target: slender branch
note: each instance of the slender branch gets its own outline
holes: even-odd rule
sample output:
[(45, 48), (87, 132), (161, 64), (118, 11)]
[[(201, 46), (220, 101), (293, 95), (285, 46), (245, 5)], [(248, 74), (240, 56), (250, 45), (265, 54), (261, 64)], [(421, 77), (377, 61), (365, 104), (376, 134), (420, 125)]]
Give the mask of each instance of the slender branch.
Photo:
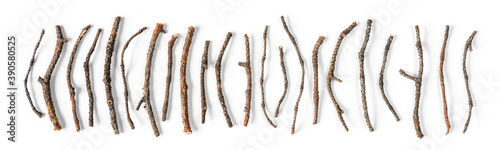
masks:
[(371, 132), (375, 131), (374, 130), (371, 124), (368, 112), (366, 97), (365, 77), (364, 72), (364, 56), (368, 41), (369, 41), (370, 34), (372, 21), (371, 19), (368, 19), (367, 24), (364, 41), (360, 51), (358, 54), (359, 61), (360, 75), (359, 80), (360, 78), (361, 90), (361, 94), (363, 109), (365, 121), (370, 131)]
[(206, 92), (205, 83), (205, 72), (208, 68), (207, 61), (208, 63), (208, 51), (210, 43), (210, 40), (206, 40), (205, 42), (204, 51), (202, 56), (200, 73), (200, 77), (201, 103), (201, 111), (202, 109), (201, 117), (201, 121), (203, 125), (205, 123), (205, 119), (207, 108)]
[(230, 39), (231, 39), (232, 35), (232, 33), (230, 32), (228, 32), (225, 40), (222, 47), (215, 65), (216, 78), (217, 82), (217, 86), (218, 96), (227, 124), (229, 128), (232, 128), (233, 125), (226, 106), (224, 96), (222, 90), (221, 71), (221, 65), (223, 56)]
[(478, 31), (474, 31), (468, 39), (466, 43), (464, 48), (463, 61), (463, 71), (465, 83), (466, 85), (467, 93), (469, 101), (469, 110), (466, 123), (465, 124), (463, 131), (464, 135), (467, 130), (470, 120), (472, 111), (473, 103), (473, 102), (469, 86), (469, 82), (468, 80), (469, 78), (467, 73), (466, 64), (467, 50), (473, 51), (472, 46), (472, 41), (477, 32)]
[(56, 47), (50, 64), (48, 67), (45, 75), (44, 78), (40, 77), (39, 76), (38, 81), (42, 86), (44, 97), (50, 118), (51, 121), (54, 127), (53, 129), (56, 131), (60, 131), (61, 130), (61, 126), (58, 120), (55, 109), (53, 103), (51, 89), (50, 82), (53, 71), (57, 63), (63, 48), (64, 42), (65, 44), (68, 40), (67, 39), (63, 37), (60, 25), (56, 25), (57, 41)]
[(327, 85), (329, 93), (329, 94), (336, 109), (338, 117), (340, 121), (344, 127), (346, 131), (350, 131), (349, 130), (344, 120), (342, 115), (344, 112), (336, 100), (334, 94), (333, 95), (332, 83), (332, 79), (342, 83), (342, 80), (338, 79), (334, 74), (335, 67), (337, 54), (341, 44), (344, 38), (357, 26), (357, 22), (354, 22), (340, 34), (333, 53), (328, 74), (327, 75)]
[(319, 96), (318, 72), (318, 53), (320, 45), (322, 44), (325, 38), (324, 36), (320, 36), (312, 52), (312, 59), (314, 75), (314, 86), (313, 90), (314, 94), (313, 98), (314, 106), (314, 117), (313, 124), (317, 124), (318, 114), (319, 100)]
[(115, 42), (121, 18), (120, 16), (119, 16), (115, 18), (110, 37), (109, 38), (106, 48), (106, 55), (105, 59), (104, 70), (103, 81), (105, 85), (106, 97), (107, 101), (106, 102), (110, 111), (110, 117), (111, 125), (113, 128), (115, 135), (119, 134), (119, 128), (117, 123), (115, 107), (114, 106), (114, 98), (113, 100), (111, 81), (112, 80), (110, 76), (111, 70), (112, 57), (115, 45)]
[(383, 98), (388, 108), (391, 112), (395, 118), (398, 123), (400, 120), (400, 119), (393, 107), (389, 101), (386, 95), (384, 88), (384, 74), (386, 66), (388, 53), (390, 49), (390, 46), (392, 42), (393, 38), (392, 34), (388, 39), (385, 48), (384, 54), (383, 61), (381, 69), (379, 76), (379, 87)]
[(244, 35), (245, 40), (246, 52), (246, 62), (238, 62), (238, 65), (245, 68), (245, 69), (247, 76), (247, 90), (245, 91), (246, 95), (246, 103), (244, 111), (245, 113), (244, 125), (246, 128), (250, 117), (251, 104), (252, 78), (251, 68), (250, 55), (250, 47), (249, 40), (247, 34)]
[(148, 50), (147, 56), (146, 61), (147, 59), (145, 70), (145, 77), (143, 91), (144, 95), (140, 100), (145, 102), (147, 112), (149, 116), (150, 122), (154, 132), (154, 133), (157, 138), (160, 134), (158, 130), (154, 116), (154, 114), (150, 100), (150, 83), (151, 71), (152, 59), (154, 52), (157, 39), (160, 33), (164, 33), (166, 32), (163, 28), (163, 24), (159, 23), (157, 23), (152, 35), (152, 36)]
[[(275, 128), (277, 127), (272, 121), (269, 117), (266, 110), (265, 96), (264, 83), (264, 66), (266, 58), (267, 40), (267, 38), (268, 26), (266, 25), (263, 35), (263, 41), (264, 45), (262, 58), (261, 61), (261, 75), (260, 79), (261, 95), (261, 99), (262, 99), (261, 103), (261, 107), (264, 114), (269, 124)], [(248, 55), (247, 57), (249, 57)], [(279, 105), (278, 106), (279, 108)]]
[(90, 58), (94, 51), (99, 37), (101, 32), (102, 32), (102, 29), (99, 28), (97, 32), (92, 45), (87, 55), (83, 66), (84, 66), (85, 75), (87, 91), (89, 98), (89, 126), (92, 127), (93, 127), (94, 123), (93, 119), (94, 107), (94, 99), (91, 85), (90, 74), (89, 64)]
[(401, 75), (415, 82), (416, 91), (415, 94), (415, 102), (413, 114), (413, 119), (416, 132), (418, 138), (423, 138), (423, 134), (421, 130), (418, 112), (420, 100), (421, 92), (422, 81), (423, 67), (423, 52), (420, 37), (420, 33), (418, 25), (415, 26), (417, 40), (416, 44), (419, 60), (419, 68), (417, 77), (409, 76), (406, 72), (401, 69), (399, 71)]
[(121, 66), (122, 77), (124, 88), (125, 106), (127, 118), (129, 124), (131, 128), (131, 129), (135, 129), (135, 126), (130, 116), (128, 104), (129, 99), (128, 96), (128, 88), (125, 73), (124, 55), (127, 48), (130, 43), (136, 36), (140, 34), (145, 30), (147, 29), (147, 27), (143, 27), (129, 38), (123, 47), (123, 49), (121, 55), (121, 61), (120, 68)]
[(29, 67), (24, 80), (25, 93), (27, 97), (29, 103), (33, 112), (34, 112), (40, 119), (43, 115), (44, 114), (39, 111), (37, 109), (33, 104), (32, 99), (30, 95), (30, 93), (28, 89), (28, 85), (27, 84), (29, 76), (33, 66), (37, 50), (39, 46), (44, 35), (45, 31), (43, 28), (40, 34), (40, 37), (36, 45), (35, 46), (32, 57), (30, 61)]
[(284, 81), (284, 90), (282, 95), (278, 103), (277, 107), (275, 111), (275, 117), (278, 117), (279, 112), (280, 108), (281, 105), (284, 100), (285, 97), (288, 89), (288, 79), (286, 71), (286, 67), (284, 62), (283, 53), (283, 47), (281, 46), (279, 46), (280, 56), (280, 63), (282, 70)]
[(192, 38), (194, 34), (195, 28), (192, 26), (190, 26), (186, 37), (182, 55), (180, 71), (180, 80), (181, 94), (182, 116), (182, 121), (184, 125), (184, 133), (189, 134), (193, 133), (192, 132), (190, 125), (189, 119), (188, 104), (188, 85), (186, 79), (186, 75), (187, 61), (190, 47), (192, 42)]
[(299, 48), (296, 41), (294, 37), (290, 32), (283, 16), (281, 16), (281, 20), (284, 28), (290, 39), (296, 50), (296, 52), (298, 56), (299, 61), (301, 65), (302, 72), (300, 88), (299, 95), (296, 102), (294, 110), (294, 117), (291, 129), (291, 134), (294, 134), (295, 130), (295, 126), (298, 109), (298, 108), (301, 98), (303, 92), (304, 84), (304, 75), (305, 73), (304, 62), (301, 55)]
[(449, 27), (450, 26), (446, 25), (446, 29), (445, 31), (443, 44), (440, 57), (440, 66), (439, 75), (441, 88), (442, 92), (443, 106), (443, 110), (445, 122), (447, 127), (447, 131), (446, 134), (448, 134), (450, 130), (451, 127), (448, 115), (448, 111), (446, 97), (445, 91), (444, 74), (443, 68), (444, 64), (445, 56), (445, 51), (448, 38), (449, 31)]
[[(170, 87), (172, 75), (173, 63), (173, 48), (176, 40), (179, 36), (179, 34), (173, 34), (168, 44), (168, 73), (166, 79), (166, 88), (164, 101), (162, 111), (162, 121), (166, 121), (168, 108), (169, 101), (170, 95)], [(140, 105), (137, 106), (139, 107), (135, 108), (138, 110)]]
[(83, 28), (79, 36), (76, 41), (70, 57), (69, 60), (67, 68), (67, 73), (66, 75), (70, 98), (72, 105), (73, 118), (75, 123), (76, 131), (79, 132), (80, 130), (79, 120), (77, 114), (76, 106), (75, 93), (75, 89), (72, 84), (71, 81), (71, 77), (72, 67), (74, 60), (74, 58), (78, 49), (79, 44), (86, 33), (91, 26), (92, 25), (87, 25), (87, 26)]

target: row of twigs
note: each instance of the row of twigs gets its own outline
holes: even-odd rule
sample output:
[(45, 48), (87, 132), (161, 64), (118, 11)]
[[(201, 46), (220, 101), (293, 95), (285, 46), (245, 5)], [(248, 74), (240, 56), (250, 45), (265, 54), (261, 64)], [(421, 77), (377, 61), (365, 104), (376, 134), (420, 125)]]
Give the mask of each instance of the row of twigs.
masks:
[[(120, 25), (121, 17), (116, 17), (106, 47), (103, 81), (105, 86), (106, 100), (109, 110), (111, 124), (115, 134), (119, 134), (119, 130), (112, 91), (110, 74), (111, 70), (112, 57)], [(158, 23), (155, 27), (147, 53), (143, 95), (136, 107), (137, 111), (143, 103), (149, 117), (155, 136), (160, 136), (151, 103), (150, 88), (150, 82), (153, 56), (157, 40), (161, 33), (166, 33), (162, 24)], [(48, 113), (55, 130), (59, 130), (62, 128), (58, 120), (52, 99), (51, 80), (52, 73), (58, 61), (64, 45), (68, 40), (62, 36), (61, 26), (56, 26), (57, 40), (56, 48), (51, 62), (44, 77), (37, 80), (41, 83)], [(188, 56), (193, 39), (195, 28), (190, 26), (184, 44), (180, 66), (182, 122), (184, 126), (184, 132), (188, 134), (192, 133), (189, 120), (188, 99), (188, 89), (186, 69)], [(416, 134), (420, 139), (424, 136), (421, 130), (419, 119), (419, 106), (422, 88), (423, 62), (423, 53), (419, 27), (415, 26), (417, 40), (416, 45), (419, 61), (419, 70), (416, 76), (409, 75), (404, 70), (398, 70), (401, 75), (415, 82), (415, 102), (413, 114), (413, 118)], [(343, 82), (334, 73), (337, 55), (343, 40), (358, 24), (354, 22), (341, 33), (335, 46), (332, 57), (330, 67), (327, 73), (327, 85), (329, 94), (341, 123), (347, 132), (349, 130), (342, 116), (344, 112), (333, 94), (332, 80)], [(364, 55), (368, 45), (373, 20), (368, 20), (366, 26), (365, 37), (358, 55), (359, 60), (361, 95), (363, 114), (369, 131), (374, 131), (369, 117), (366, 96), (364, 65)], [(92, 26), (90, 25), (83, 28), (76, 41), (70, 56), (66, 75), (76, 132), (81, 130), (76, 108), (75, 88), (73, 87), (71, 75), (74, 59), (80, 43), (86, 33)], [(232, 36), (232, 32), (228, 32), (221, 49), (215, 65), (215, 71), (217, 83), (217, 93), (228, 127), (232, 128), (233, 124), (227, 109), (226, 102), (224, 97), (221, 74), (223, 57)], [(252, 83), (251, 50), (248, 35), (244, 35), (245, 42), (246, 58), (245, 62), (239, 62), (238, 65), (243, 67), (247, 75), (247, 83), (244, 124), (242, 125), (247, 126), (250, 119), (252, 92)], [(305, 64), (298, 45), (283, 16), (281, 16), (282, 25), (295, 49), (301, 68), (301, 79), (299, 91), (294, 110), (294, 116), (291, 131), (294, 135), (299, 105), (304, 88)], [(318, 53), (325, 37), (320, 35), (314, 47), (312, 53), (312, 60), (314, 80), (313, 94), (314, 112), (313, 124), (317, 124), (319, 102), (318, 63)], [(86, 80), (86, 84), (89, 100), (89, 126), (93, 127), (94, 98), (91, 86), (89, 62), (101, 32), (99, 28), (84, 63), (84, 68)], [(200, 81), (202, 124), (204, 124), (207, 108), (205, 77), (205, 71), (208, 67), (207, 60), (210, 41), (206, 40), (201, 60)], [(166, 121), (166, 117), (170, 96), (170, 89), (173, 64), (172, 53), (175, 42), (180, 34), (173, 34), (168, 44), (168, 73), (166, 79), (166, 86), (165, 97), (162, 109), (162, 121)], [(130, 37), (123, 47), (120, 64), (124, 89), (125, 105), (127, 120), (132, 130), (136, 127), (130, 117), (128, 99), (128, 90), (125, 73), (124, 57), (125, 51), (132, 40), (148, 28), (143, 27)], [(440, 60), (440, 70), (439, 74), (442, 92), (444, 116), (448, 134), (451, 127), (448, 115), (443, 70), (445, 52), (450, 26), (446, 26)], [(264, 82), (264, 69), (266, 57), (268, 26), (266, 26), (263, 33), (263, 53), (261, 61), (260, 84), (262, 101), (261, 108), (269, 124), (273, 127), (278, 127), (268, 115), (266, 109)], [(385, 103), (397, 121), (401, 121), (387, 97), (384, 88), (384, 75), (389, 50), (394, 37), (391, 35), (388, 39), (385, 48), (381, 70), (379, 76), (379, 88)], [(476, 33), (475, 30), (465, 44), (463, 59), (463, 70), (469, 102), (469, 111), (463, 133), (466, 132), (470, 120), (473, 103), (469, 87), (466, 66), (466, 60), (467, 50), (472, 51), (472, 41)], [(41, 118), (43, 114), (34, 106), (28, 88), (27, 82), (35, 59), (36, 53), (45, 32), (43, 29), (36, 45), (24, 82), (26, 95), (34, 113)], [(279, 45), (280, 60), (284, 81), (284, 90), (273, 116), (278, 117), (281, 105), (287, 93), (288, 87), (288, 78), (283, 53), (283, 47)]]

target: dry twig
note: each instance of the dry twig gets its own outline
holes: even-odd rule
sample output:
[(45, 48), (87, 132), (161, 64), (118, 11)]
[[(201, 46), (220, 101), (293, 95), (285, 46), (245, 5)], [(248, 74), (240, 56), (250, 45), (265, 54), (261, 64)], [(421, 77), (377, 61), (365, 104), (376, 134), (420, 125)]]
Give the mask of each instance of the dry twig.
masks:
[[(166, 121), (168, 108), (169, 101), (170, 95), (170, 87), (172, 74), (173, 62), (173, 47), (177, 38), (179, 37), (179, 34), (173, 34), (168, 44), (168, 73), (166, 79), (166, 86), (165, 97), (162, 110), (162, 121)], [(139, 105), (138, 104), (137, 110), (139, 109)]]
[(180, 74), (181, 100), (182, 110), (182, 121), (184, 125), (184, 133), (191, 134), (192, 132), (190, 125), (189, 119), (188, 106), (188, 85), (186, 79), (186, 75), (187, 61), (190, 47), (192, 42), (192, 38), (194, 34), (195, 28), (192, 26), (190, 26), (186, 37), (183, 49), (182, 57), (181, 61)]
[(216, 78), (217, 82), (217, 86), (218, 96), (227, 124), (229, 128), (232, 128), (233, 125), (230, 117), (228, 113), (224, 98), (222, 89), (221, 72), (221, 65), (223, 56), (230, 39), (231, 39), (232, 35), (232, 33), (230, 32), (228, 32), (225, 40), (222, 47), (215, 65)]
[(106, 55), (105, 59), (104, 70), (103, 81), (105, 85), (106, 98), (107, 100), (106, 102), (109, 108), (110, 112), (110, 116), (111, 124), (113, 128), (115, 135), (119, 134), (119, 128), (117, 123), (115, 107), (114, 106), (114, 101), (112, 93), (111, 81), (110, 72), (111, 74), (111, 69), (112, 57), (115, 45), (115, 42), (119, 26), (120, 20), (121, 22), (121, 16), (120, 18), (119, 16), (115, 18), (110, 37), (109, 38), (106, 48)]
[(392, 34), (387, 41), (387, 44), (386, 44), (384, 53), (383, 62), (379, 76), (379, 87), (383, 98), (390, 111), (391, 111), (397, 122), (401, 121), (400, 120), (399, 116), (398, 116), (393, 107), (389, 101), (386, 95), (384, 88), (384, 74), (386, 66), (387, 59), (388, 53), (390, 49), (390, 46), (392, 42), (393, 38)]
[(278, 117), (279, 112), (282, 101), (283, 102), (287, 92), (288, 88), (288, 79), (286, 71), (286, 67), (284, 62), (283, 53), (283, 47), (281, 46), (279, 46), (280, 56), (280, 63), (282, 70), (284, 81), (284, 90), (282, 95), (278, 103), (277, 107), (275, 111), (275, 117)]
[(92, 45), (86, 57), (86, 59), (83, 66), (84, 66), (85, 75), (87, 91), (89, 98), (89, 126), (92, 127), (93, 127), (94, 121), (93, 122), (94, 103), (94, 99), (92, 90), (91, 86), (90, 73), (89, 64), (90, 58), (94, 51), (100, 34), (102, 30), (103, 29), (98, 29)]
[(466, 132), (470, 121), (473, 104), (473, 102), (472, 97), (470, 92), (469, 83), (468, 79), (469, 79), (467, 72), (466, 66), (466, 62), (467, 50), (473, 51), (472, 46), (472, 41), (477, 32), (478, 31), (474, 31), (470, 36), (467, 41), (464, 48), (463, 61), (463, 71), (465, 83), (466, 85), (467, 93), (469, 101), (469, 110), (467, 120), (464, 127), (463, 132), (464, 133)]
[(445, 91), (444, 74), (443, 70), (445, 57), (445, 51), (448, 38), (449, 31), (449, 27), (447, 24), (445, 32), (443, 44), (440, 57), (440, 66), (439, 75), (441, 88), (442, 92), (443, 106), (443, 110), (445, 122), (446, 122), (447, 130), (446, 134), (448, 134), (450, 130), (451, 127), (448, 115), (448, 111), (446, 98)]
[(252, 80), (251, 65), (249, 40), (247, 34), (244, 35), (245, 40), (246, 52), (246, 62), (238, 62), (238, 65), (245, 68), (245, 69), (247, 76), (247, 90), (245, 91), (246, 95), (246, 103), (244, 111), (245, 113), (244, 126), (246, 127), (248, 123), (250, 117), (251, 103), (252, 84)]
[(363, 108), (365, 121), (370, 131), (371, 132), (375, 131), (374, 130), (371, 124), (369, 116), (367, 107), (365, 82), (364, 67), (364, 56), (367, 45), (370, 35), (372, 20), (370, 19), (368, 19), (367, 24), (365, 35), (365, 37), (360, 51), (358, 54), (359, 61), (360, 75), (361, 93)]
[(209, 69), (208, 68), (207, 61), (208, 63), (207, 57), (208, 59), (208, 52), (210, 41), (208, 40), (205, 41), (204, 51), (202, 57), (201, 64), (200, 77), (201, 103), (201, 111), (202, 109), (201, 118), (201, 123), (204, 124), (205, 122), (205, 118), (207, 109), (207, 105), (205, 87), (205, 70)]
[(313, 124), (317, 124), (318, 112), (319, 100), (319, 96), (318, 72), (318, 54), (319, 48), (325, 38), (326, 37), (320, 36), (312, 52), (312, 58), (314, 77), (314, 86), (313, 90), (314, 94), (313, 98), (314, 106), (314, 117)]
[[(261, 75), (260, 80), (261, 92), (261, 96), (262, 100), (261, 103), (261, 107), (267, 120), (269, 124), (275, 128), (277, 127), (268, 116), (267, 114), (266, 107), (264, 89), (264, 66), (266, 57), (267, 41), (267, 36), (268, 26), (266, 26), (263, 34), (263, 38), (264, 46), (263, 53), (261, 61)], [(248, 55), (247, 57), (249, 57)]]
[(42, 29), (39, 40), (35, 46), (32, 57), (30, 61), (29, 67), (24, 80), (25, 93), (27, 97), (28, 101), (30, 104), (32, 110), (40, 119), (43, 115), (44, 114), (39, 111), (37, 109), (33, 104), (27, 84), (28, 80), (28, 78), (32, 69), (32, 65), (33, 66), (36, 54), (38, 48), (44, 35), (45, 31), (46, 30)]

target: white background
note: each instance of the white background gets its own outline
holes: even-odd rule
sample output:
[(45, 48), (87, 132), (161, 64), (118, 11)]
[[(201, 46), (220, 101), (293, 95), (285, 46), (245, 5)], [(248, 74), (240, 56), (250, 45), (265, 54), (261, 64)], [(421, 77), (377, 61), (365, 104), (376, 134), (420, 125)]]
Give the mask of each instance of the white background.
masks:
[[(2, 149), (53, 149), (57, 150), (98, 149), (167, 149), (347, 149), (497, 149), (499, 127), (499, 94), (500, 86), (498, 66), (498, 20), (495, 15), (500, 13), (496, 5), (488, 1), (463, 1), (401, 0), (367, 1), (354, 0), (337, 2), (312, 0), (306, 2), (284, 1), (202, 0), (180, 1), (110, 1), (33, 0), (29, 1), (9, 1), (1, 5), (2, 16), (1, 35), (3, 40), (1, 48), (6, 49), (6, 35), (15, 34), (18, 38), (18, 79), (23, 78), (41, 29), (45, 29), (46, 33), (39, 49), (29, 82), (31, 93), (37, 108), (45, 114), (41, 120), (30, 110), (19, 79), (17, 142), (13, 143), (6, 141), (6, 124), (2, 129)], [(62, 25), (64, 36), (69, 39), (53, 74), (53, 98), (63, 129), (57, 132), (52, 130), (43, 98), (41, 86), (35, 79), (44, 74), (52, 56), (56, 41), (54, 25)], [(142, 95), (145, 59), (149, 42), (155, 23), (165, 23), (167, 33), (160, 36), (153, 59), (152, 86), (152, 102), (161, 136), (154, 137), (147, 114), (143, 109), (135, 112), (134, 108)], [(267, 123), (260, 107), (260, 60), (263, 48), (262, 35), (265, 25), (269, 25), (269, 37), (265, 76), (266, 99), (268, 114), (272, 116), (283, 90), (283, 81), (279, 61), (278, 45), (283, 45), (290, 83), (288, 92), (279, 118), (272, 118), (279, 128), (273, 128)], [(104, 87), (102, 80), (105, 47), (115, 16), (122, 16), (112, 65), (113, 89), (121, 135), (114, 135), (109, 123), (109, 111), (105, 103)], [(189, 110), (193, 134), (187, 135), (182, 132), (179, 86), (179, 67), (183, 44), (187, 29), (191, 25), (196, 28), (195, 35), (188, 62)], [(420, 111), (422, 129), (425, 136), (422, 140), (416, 137), (412, 119), (415, 91), (413, 82), (400, 76), (398, 72), (400, 68), (414, 75), (418, 69), (414, 25), (420, 25), (424, 57), (423, 87)], [(354, 21), (359, 24), (345, 39), (338, 55), (336, 76), (343, 79), (343, 83), (333, 83), (335, 96), (345, 112), (344, 116), (350, 131), (346, 133), (341, 125), (326, 89), (326, 75), (334, 46), (340, 32)], [(80, 134), (75, 131), (65, 76), (67, 63), (74, 43), (82, 28), (88, 24), (93, 25), (80, 45), (74, 64), (73, 81), (77, 93), (78, 114), (82, 128)], [(368, 132), (362, 113), (357, 55), (363, 39), (367, 18), (374, 21), (370, 40), (366, 51), (365, 66), (367, 98), (369, 112), (375, 132)], [(223, 60), (223, 87), (230, 114), (235, 125), (232, 129), (227, 127), (217, 97), (214, 64), (227, 31), (234, 33)], [(96, 103), (95, 128), (88, 127), (88, 101), (82, 64), (98, 28), (104, 28), (91, 61), (91, 73)], [(295, 50), (283, 29), (280, 20), (281, 15), (285, 16), (289, 26), (297, 40), (306, 65), (305, 86), (298, 114), (295, 136), (290, 134), (291, 121), (300, 81), (300, 67)], [(244, 37), (245, 32), (250, 36), (253, 70), (253, 99), (249, 127), (243, 127), (246, 81), (245, 70), (236, 63), (245, 60)], [(136, 126), (136, 130), (131, 130), (126, 120), (122, 81), (119, 69), (119, 58), (124, 42), (143, 25), (150, 28), (132, 41), (125, 56), (126, 67), (130, 93), (131, 116)], [(446, 126), (443, 117), (438, 73), (440, 52), (443, 40), (444, 29), (447, 24), (451, 26), (445, 62), (445, 75), (449, 114), (452, 126), (451, 133), (445, 136)], [(470, 53), (467, 62), (473, 99), (475, 104), (469, 129), (466, 134), (462, 134), (468, 108), (466, 91), (462, 71), (463, 47), (468, 37), (475, 30), (479, 31), (473, 43), (474, 52)], [(161, 109), (164, 97), (168, 41), (175, 32), (182, 34), (175, 45), (171, 100), (167, 121), (161, 122)], [(319, 52), (320, 111), (318, 125), (312, 125), (313, 115), (312, 95), (313, 79), (311, 56), (312, 49), (319, 35), (327, 37)], [(395, 36), (389, 55), (385, 79), (387, 96), (402, 119), (397, 123), (385, 105), (378, 88), (378, 79), (385, 43), (390, 34)], [(205, 40), (211, 40), (206, 81), (208, 105), (206, 124), (201, 124), (199, 72), (201, 57)], [(0, 116), (2, 124), (7, 121), (6, 98), (0, 104)], [(2, 73), (1, 85), (6, 85), (6, 73)], [(5, 50), (1, 54), (2, 63), (6, 61)]]

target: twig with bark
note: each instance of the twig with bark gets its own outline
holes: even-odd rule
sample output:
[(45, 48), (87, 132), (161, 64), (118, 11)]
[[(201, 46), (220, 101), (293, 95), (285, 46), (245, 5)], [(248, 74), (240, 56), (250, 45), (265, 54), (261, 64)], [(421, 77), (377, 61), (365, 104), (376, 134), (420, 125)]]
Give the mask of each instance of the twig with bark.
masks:
[(464, 48), (463, 61), (463, 70), (464, 78), (466, 86), (467, 93), (469, 101), (469, 110), (466, 122), (463, 130), (464, 135), (469, 125), (470, 120), (472, 111), (473, 103), (473, 102), (469, 86), (469, 80), (468, 82), (469, 77), (467, 73), (466, 64), (467, 50), (473, 51), (472, 46), (472, 41), (477, 32), (478, 31), (474, 31), (470, 36), (467, 41)]
[(106, 55), (105, 59), (104, 70), (103, 81), (105, 85), (106, 98), (107, 100), (106, 102), (110, 111), (110, 117), (111, 125), (114, 131), (115, 135), (119, 134), (119, 128), (117, 123), (115, 107), (114, 106), (114, 101), (112, 93), (111, 79), (110, 75), (111, 71), (111, 66), (113, 53), (115, 45), (116, 38), (118, 31), (119, 26), (121, 19), (120, 15), (119, 16), (115, 18), (112, 29), (106, 48)]
[(128, 104), (128, 99), (129, 101), (128, 94), (128, 88), (125, 73), (124, 55), (126, 50), (128, 47), (128, 46), (133, 39), (147, 29), (147, 27), (143, 27), (129, 38), (123, 47), (123, 49), (121, 55), (121, 61), (120, 65), (122, 74), (122, 78), (124, 87), (125, 108), (126, 110), (127, 120), (131, 128), (131, 129), (135, 129), (135, 126), (130, 116)]
[(49, 66), (48, 67), (45, 75), (44, 78), (40, 77), (38, 78), (38, 82), (42, 85), (43, 93), (47, 108), (50, 119), (54, 127), (53, 129), (56, 131), (60, 131), (61, 130), (61, 126), (59, 122), (57, 117), (55, 108), (53, 104), (50, 81), (53, 71), (57, 63), (63, 48), (64, 42), (65, 44), (68, 40), (67, 39), (63, 37), (60, 25), (56, 25), (57, 41), (56, 47), (51, 61)]
[(368, 41), (369, 41), (370, 34), (372, 21), (370, 18), (367, 22), (366, 32), (365, 33), (365, 37), (360, 51), (358, 54), (359, 61), (360, 75), (359, 80), (360, 78), (361, 90), (361, 95), (363, 108), (365, 121), (370, 131), (371, 132), (375, 131), (374, 130), (371, 124), (368, 112), (366, 97), (365, 77), (364, 72), (364, 56)]
[[(174, 44), (176, 40), (179, 36), (179, 34), (173, 34), (168, 44), (168, 73), (166, 79), (166, 85), (165, 96), (163, 105), (162, 110), (162, 121), (166, 121), (168, 108), (169, 101), (170, 95), (170, 87), (172, 74), (173, 64), (173, 50)], [(139, 108), (139, 104), (137, 108), (136, 107), (137, 111)]]
[(91, 85), (90, 74), (89, 64), (90, 58), (94, 51), (99, 37), (101, 32), (102, 32), (102, 29), (99, 28), (96, 34), (92, 45), (87, 55), (83, 66), (84, 68), (86, 84), (87, 91), (89, 98), (89, 126), (92, 127), (93, 127), (94, 123), (93, 119), (94, 107), (94, 98)]
[(446, 25), (446, 29), (445, 31), (443, 44), (440, 56), (440, 67), (439, 74), (441, 89), (442, 93), (443, 105), (443, 110), (445, 122), (447, 127), (447, 131), (446, 134), (448, 134), (451, 128), (450, 122), (449, 120), (447, 104), (445, 90), (444, 75), (443, 66), (444, 68), (445, 52), (446, 46), (448, 38), (449, 31), (449, 27), (450, 26)]
[(73, 85), (72, 86), (71, 77), (72, 67), (74, 60), (74, 58), (78, 49), (79, 44), (86, 33), (91, 26), (92, 25), (87, 25), (87, 26), (83, 28), (80, 34), (75, 43), (74, 47), (70, 56), (69, 61), (67, 67), (67, 73), (66, 75), (70, 98), (72, 105), (73, 118), (75, 123), (76, 131), (79, 132), (80, 130), (79, 120), (77, 115), (76, 104), (75, 93), (75, 89)]
[(42, 114), (33, 104), (32, 99), (30, 95), (30, 93), (28, 89), (28, 84), (27, 84), (29, 76), (33, 66), (37, 50), (39, 46), (44, 35), (45, 31), (43, 28), (40, 34), (40, 37), (36, 45), (35, 46), (32, 57), (29, 64), (29, 67), (24, 80), (25, 93), (27, 97), (29, 103), (33, 112), (40, 118), (43, 116), (43, 112)]
[(336, 77), (335, 77), (334, 73), (336, 61), (336, 57), (341, 44), (343, 39), (357, 26), (357, 22), (354, 22), (340, 34), (333, 53), (331, 61), (329, 70), (327, 76), (327, 85), (329, 93), (330, 96), (335, 107), (340, 121), (344, 127), (346, 131), (350, 131), (349, 130), (344, 120), (342, 115), (344, 112), (336, 100), (332, 89), (332, 80), (338, 81), (338, 82), (342, 83), (342, 80)]
[(207, 61), (208, 63), (208, 51), (210, 43), (210, 40), (206, 40), (205, 42), (204, 51), (202, 57), (201, 64), (200, 77), (201, 103), (201, 123), (203, 124), (205, 123), (205, 119), (207, 108), (206, 92), (205, 83), (205, 72), (208, 68)]
[(284, 100), (285, 97), (288, 89), (288, 78), (286, 70), (286, 67), (284, 61), (283, 47), (281, 46), (279, 46), (280, 58), (280, 63), (282, 70), (284, 81), (284, 90), (282, 95), (278, 103), (277, 107), (275, 111), (275, 117), (278, 117), (279, 112), (280, 108), (281, 105)]
[(419, 107), (421, 92), (422, 81), (423, 67), (423, 53), (422, 46), (420, 38), (420, 33), (418, 25), (415, 26), (417, 40), (416, 45), (417, 50), (419, 59), (419, 68), (417, 76), (411, 76), (401, 69), (399, 71), (400, 74), (405, 77), (415, 82), (415, 89), (416, 87), (415, 94), (415, 102), (413, 114), (413, 120), (416, 132), (417, 137), (419, 138), (423, 138), (423, 133), (422, 133), (420, 124), (418, 111)]
[[(261, 107), (266, 118), (269, 124), (275, 128), (277, 127), (268, 116), (267, 114), (266, 107), (264, 89), (264, 66), (266, 58), (267, 40), (267, 36), (268, 26), (266, 26), (263, 35), (263, 40), (264, 46), (263, 53), (261, 61), (261, 75), (260, 79), (261, 95), (261, 99), (262, 99), (261, 103)], [(249, 57), (248, 55), (247, 57)]]
[(187, 61), (190, 48), (192, 42), (192, 38), (194, 34), (195, 28), (192, 26), (190, 26), (186, 37), (183, 49), (180, 70), (180, 80), (181, 94), (180, 92), (181, 98), (182, 117), (182, 121), (184, 125), (184, 133), (189, 134), (193, 133), (192, 132), (190, 125), (189, 119), (188, 104), (188, 85), (186, 79), (186, 75)]
[(247, 34), (244, 35), (245, 40), (246, 52), (246, 62), (238, 62), (238, 65), (245, 68), (246, 73), (247, 77), (247, 88), (245, 92), (246, 96), (246, 103), (244, 111), (245, 113), (245, 117), (243, 126), (247, 127), (248, 122), (249, 122), (251, 106), (251, 102), (252, 84), (252, 79), (251, 66), (250, 51), (250, 47), (249, 40)]
[(393, 107), (389, 101), (386, 95), (384, 88), (384, 74), (386, 66), (388, 53), (390, 49), (390, 46), (392, 42), (393, 38), (392, 34), (388, 39), (385, 48), (384, 54), (383, 61), (381, 69), (379, 76), (379, 87), (383, 98), (388, 108), (392, 113), (398, 123), (400, 120), (400, 119)]
[(232, 36), (232, 34), (233, 33), (229, 32), (227, 34), (224, 42), (215, 65), (216, 78), (217, 82), (217, 88), (218, 98), (220, 102), (226, 121), (229, 128), (232, 128), (233, 125), (226, 106), (224, 97), (223, 92), (221, 77), (221, 69), (222, 59), (225, 52), (227, 46)]
[(313, 124), (317, 124), (318, 115), (319, 99), (319, 93), (318, 74), (318, 54), (319, 48), (325, 38), (324, 36), (320, 36), (312, 52), (312, 59), (314, 78), (313, 96), (314, 108), (314, 115)]

